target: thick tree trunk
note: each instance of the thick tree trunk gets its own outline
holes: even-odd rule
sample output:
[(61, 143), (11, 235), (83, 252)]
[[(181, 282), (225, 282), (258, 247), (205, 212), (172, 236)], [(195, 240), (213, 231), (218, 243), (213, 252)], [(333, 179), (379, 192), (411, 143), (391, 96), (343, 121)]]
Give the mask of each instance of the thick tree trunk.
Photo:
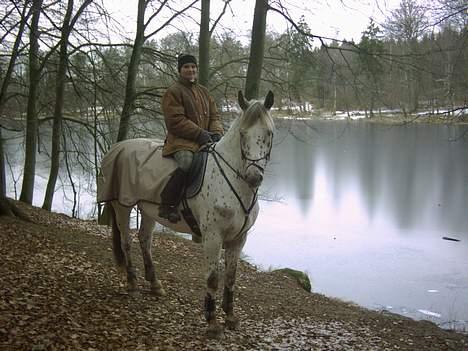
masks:
[(259, 92), (260, 81), (262, 70), (264, 55), (265, 34), (266, 28), (266, 19), (268, 7), (268, 0), (256, 0), (252, 31), (252, 37), (250, 49), (250, 55), (245, 88), (245, 97), (249, 100), (254, 98), (258, 98)]
[(21, 210), (11, 201), (6, 197), (2, 195), (0, 195), (0, 216), (8, 216), (17, 217), (29, 222), (31, 221), (29, 217)]
[(50, 211), (51, 210), (54, 193), (60, 165), (60, 148), (62, 129), (64, 98), (66, 74), (68, 63), (68, 54), (69, 36), (77, 20), (84, 10), (93, 0), (87, 0), (83, 2), (72, 20), (73, 5), (74, 1), (69, 0), (67, 6), (67, 10), (65, 14), (61, 31), (61, 39), (59, 55), (59, 64), (56, 79), (56, 96), (54, 114), (52, 137), (51, 168), (44, 201), (42, 208)]
[(199, 83), (205, 86), (208, 86), (209, 76), (210, 47), (210, 42), (211, 38), (209, 26), (210, 18), (210, 0), (202, 0), (201, 13), (200, 31), (199, 40)]
[(14, 216), (14, 213), (11, 204), (5, 196), (0, 195), (0, 216)]
[(70, 31), (70, 24), (73, 8), (73, 0), (69, 0), (61, 32), (61, 39), (59, 55), (59, 64), (56, 79), (56, 91), (52, 135), (51, 166), (50, 173), (48, 181), (44, 200), (42, 208), (50, 211), (51, 209), (56, 182), (58, 176), (60, 160), (60, 147), (62, 128), (65, 83), (68, 58), (68, 42)]
[(43, 0), (33, 0), (33, 12), (30, 30), (29, 72), (29, 88), (27, 108), (27, 116), (25, 150), (24, 170), (22, 188), (20, 196), (20, 200), (32, 205), (34, 191), (36, 160), (38, 125), (38, 119), (36, 106), (41, 70), (39, 64), (39, 46), (38, 42), (39, 36), (39, 32), (38, 27), (42, 4)]
[(6, 182), (5, 163), (5, 158), (4, 141), (2, 135), (2, 130), (0, 126), (0, 165), (1, 169), (0, 176), (0, 198), (6, 196)]
[(130, 118), (134, 112), (135, 108), (136, 92), (136, 80), (141, 59), (142, 50), (146, 39), (144, 34), (145, 28), (144, 21), (146, 6), (146, 0), (138, 0), (137, 29), (130, 61), (128, 69), (124, 102), (118, 132), (117, 141), (121, 141), (126, 139), (128, 134), (129, 128)]
[[(3, 114), (4, 107), (7, 99), (7, 93), (13, 72), (15, 64), (19, 54), (19, 47), (21, 43), (23, 34), (24, 34), (24, 29), (29, 16), (27, 13), (27, 6), (24, 5), (21, 15), (21, 19), (19, 25), (18, 31), (12, 50), (9, 63), (5, 73), (4, 74), (0, 92), (0, 115), (4, 115)], [(2, 127), (0, 124), (0, 197), (6, 197), (6, 188), (5, 157), (4, 142), (2, 134)]]

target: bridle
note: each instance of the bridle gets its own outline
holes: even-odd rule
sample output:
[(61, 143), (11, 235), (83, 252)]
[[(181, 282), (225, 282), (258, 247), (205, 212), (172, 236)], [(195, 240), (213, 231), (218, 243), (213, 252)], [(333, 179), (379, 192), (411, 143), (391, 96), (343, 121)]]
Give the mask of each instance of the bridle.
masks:
[[(226, 181), (229, 187), (234, 195), (237, 199), (244, 213), (244, 223), (239, 233), (242, 233), (247, 223), (248, 218), (258, 199), (258, 186), (254, 191), (249, 187), (252, 191), (253, 196), (250, 205), (248, 206), (245, 204), (226, 174), (225, 171), (221, 165), (220, 160), (232, 171), (236, 174), (237, 178), (241, 179), (248, 185), (249, 185), (244, 176), (227, 161), (215, 148), (216, 144), (214, 143), (208, 147), (206, 151), (212, 155), (217, 166), (221, 174)], [(246, 154), (242, 147), (242, 142), (240, 146), (242, 160), (249, 162), (246, 168), (252, 166), (256, 167), (263, 172), (265, 168), (257, 164), (263, 160), (269, 161), (273, 142), (270, 142), (270, 146), (267, 152), (262, 156), (258, 158), (253, 158)]]
[[(263, 173), (265, 169), (257, 163), (263, 160), (267, 162), (269, 161), (273, 143), (271, 142), (268, 150), (262, 157), (258, 158), (252, 158), (247, 156), (242, 146), (242, 141), (240, 141), (240, 143), (241, 157), (243, 161), (247, 161), (249, 162), (247, 165), (246, 169), (247, 169), (251, 166), (253, 166), (257, 168), (263, 172), (261, 173)], [(273, 133), (271, 137), (273, 138)]]

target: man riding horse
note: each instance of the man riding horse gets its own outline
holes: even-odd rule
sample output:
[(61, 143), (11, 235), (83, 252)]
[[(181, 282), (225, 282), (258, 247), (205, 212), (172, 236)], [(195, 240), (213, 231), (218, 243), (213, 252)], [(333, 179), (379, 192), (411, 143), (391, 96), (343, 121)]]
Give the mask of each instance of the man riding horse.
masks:
[(198, 72), (197, 60), (194, 56), (185, 54), (178, 57), (178, 65), (179, 79), (167, 89), (162, 99), (162, 105), (167, 131), (167, 135), (162, 153), (163, 157), (173, 157), (178, 165), (161, 194), (162, 203), (159, 210), (159, 216), (175, 223), (181, 219), (177, 208), (182, 196), (188, 172), (191, 166), (194, 154), (201, 146), (210, 142), (215, 142), (220, 139), (224, 131), (216, 105), (207, 88), (199, 84), (197, 80)]

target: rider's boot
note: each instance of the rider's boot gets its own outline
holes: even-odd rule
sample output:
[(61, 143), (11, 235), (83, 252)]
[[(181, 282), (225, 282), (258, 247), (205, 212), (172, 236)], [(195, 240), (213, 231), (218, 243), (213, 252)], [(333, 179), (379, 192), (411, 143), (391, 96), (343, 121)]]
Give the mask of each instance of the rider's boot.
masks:
[(179, 212), (177, 208), (181, 200), (185, 186), (186, 178), (187, 173), (180, 168), (177, 168), (174, 172), (163, 190), (161, 194), (161, 204), (159, 208), (159, 217), (164, 218), (168, 220), (173, 223), (177, 223), (181, 218)]

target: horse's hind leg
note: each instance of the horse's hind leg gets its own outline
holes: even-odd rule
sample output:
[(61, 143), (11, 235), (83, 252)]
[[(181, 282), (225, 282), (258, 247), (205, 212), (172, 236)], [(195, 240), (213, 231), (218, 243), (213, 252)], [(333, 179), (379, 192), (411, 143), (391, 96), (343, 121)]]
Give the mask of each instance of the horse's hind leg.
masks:
[(239, 319), (235, 316), (233, 303), (234, 301), (234, 287), (236, 278), (236, 274), (238, 262), (241, 250), (245, 243), (245, 239), (237, 243), (232, 243), (226, 247), (225, 254), (225, 264), (224, 283), (224, 287), (222, 307), (226, 315), (225, 322), (226, 328), (231, 329), (237, 329), (239, 325)]
[(154, 227), (155, 222), (152, 218), (148, 216), (142, 211), (141, 212), (142, 215), (140, 231), (138, 232), (140, 245), (144, 262), (145, 272), (145, 278), (150, 284), (151, 292), (156, 295), (160, 296), (164, 296), (165, 292), (160, 281), (156, 277), (154, 265), (152, 258), (151, 250), (152, 242), (152, 234)]
[(137, 279), (134, 267), (132, 263), (131, 254), (131, 242), (132, 240), (129, 234), (129, 223), (131, 208), (123, 206), (114, 201), (112, 203), (112, 207), (114, 211), (113, 216), (112, 229), (113, 227), (113, 236), (114, 254), (118, 268), (126, 269), (127, 277), (127, 286), (130, 293), (134, 293), (137, 289)]

